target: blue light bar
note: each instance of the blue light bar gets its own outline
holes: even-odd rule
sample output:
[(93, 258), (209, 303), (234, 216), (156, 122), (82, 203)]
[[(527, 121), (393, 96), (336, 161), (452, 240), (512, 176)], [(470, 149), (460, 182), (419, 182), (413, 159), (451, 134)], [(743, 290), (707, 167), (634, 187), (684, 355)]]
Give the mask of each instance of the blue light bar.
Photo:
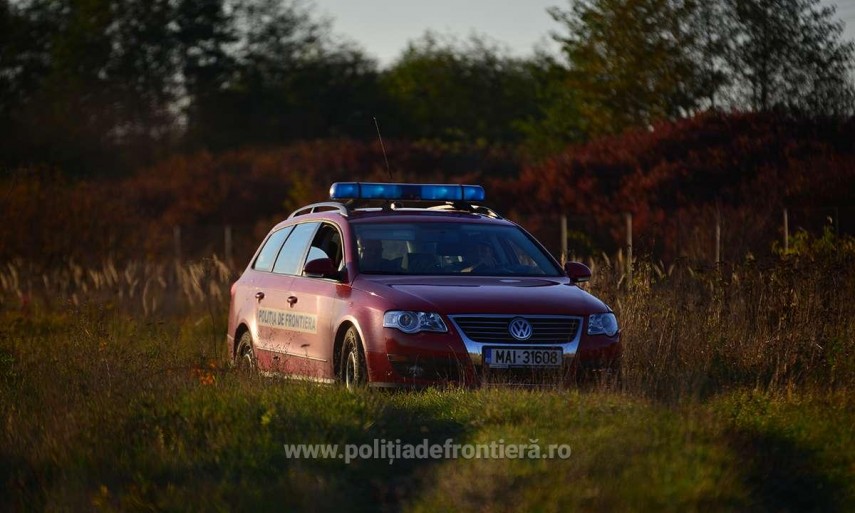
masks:
[(383, 183), (337, 182), (330, 187), (330, 200), (366, 199), (429, 201), (453, 201), (482, 202), (485, 198), (485, 192), (482, 186), (476, 185), (441, 184), (417, 184)]

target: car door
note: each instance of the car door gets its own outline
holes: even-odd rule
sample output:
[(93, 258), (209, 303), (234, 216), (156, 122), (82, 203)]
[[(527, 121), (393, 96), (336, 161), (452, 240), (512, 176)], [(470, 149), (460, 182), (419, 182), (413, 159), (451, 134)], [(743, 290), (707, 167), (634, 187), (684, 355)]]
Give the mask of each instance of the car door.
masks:
[(258, 302), (257, 319), (259, 334), (259, 341), (263, 341), (265, 350), (269, 351), (270, 370), (287, 374), (303, 375), (301, 332), (315, 330), (316, 318), (314, 312), (297, 313), (293, 308), (296, 301), (291, 292), (292, 284), (296, 274), (302, 272), (302, 263), (319, 223), (315, 222), (294, 224), (276, 259), (269, 277), (258, 287), (261, 297)]
[(266, 371), (274, 370), (274, 365), (276, 329), (271, 320), (271, 313), (276, 304), (283, 302), (287, 296), (293, 276), (273, 273), (273, 268), (278, 256), (281, 252), (285, 242), (293, 230), (293, 226), (288, 226), (272, 232), (263, 245), (252, 267), (251, 279), (248, 283), (251, 287), (247, 294), (248, 301), (252, 301), (253, 317), (255, 321), (255, 332), (254, 342), (257, 361), (259, 368)]
[[(304, 359), (302, 370), (304, 374), (322, 380), (334, 379), (333, 351), (334, 347), (334, 322), (343, 307), (344, 298), (348, 297), (348, 287), (335, 278), (299, 275), (291, 283), (292, 311), (299, 316), (311, 317), (316, 321), (315, 330), (302, 330), (298, 336), (300, 343), (300, 354)], [(318, 258), (330, 258), (335, 269), (343, 269), (344, 251), (341, 233), (334, 224), (325, 222), (319, 227), (310, 245), (304, 264)]]

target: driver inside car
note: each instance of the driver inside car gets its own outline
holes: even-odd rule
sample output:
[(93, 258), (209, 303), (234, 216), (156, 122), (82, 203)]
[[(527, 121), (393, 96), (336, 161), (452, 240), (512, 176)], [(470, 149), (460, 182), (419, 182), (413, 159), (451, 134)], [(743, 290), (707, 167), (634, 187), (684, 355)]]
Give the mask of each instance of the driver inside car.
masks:
[(382, 241), (375, 239), (357, 239), (359, 255), (359, 262), (360, 270), (366, 273), (397, 270), (394, 261), (383, 258), (383, 250)]
[(466, 253), (464, 257), (464, 261), (467, 265), (460, 272), (469, 273), (487, 269), (494, 268), (499, 264), (494, 255), (493, 251), (489, 244), (483, 242), (479, 242), (467, 247)]

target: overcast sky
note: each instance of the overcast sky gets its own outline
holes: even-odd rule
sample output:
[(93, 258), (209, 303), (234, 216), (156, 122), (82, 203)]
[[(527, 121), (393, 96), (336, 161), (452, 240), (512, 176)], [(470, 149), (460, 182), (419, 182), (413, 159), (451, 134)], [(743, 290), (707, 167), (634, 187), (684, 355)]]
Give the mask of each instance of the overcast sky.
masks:
[[(398, 57), (408, 42), (421, 36), (428, 30), (461, 38), (474, 34), (484, 36), (508, 48), (514, 56), (530, 56), (536, 45), (555, 52), (558, 46), (549, 37), (550, 32), (562, 28), (545, 12), (549, 6), (559, 6), (563, 9), (570, 5), (569, 0), (311, 0), (317, 13), (332, 18), (334, 32), (354, 40), (371, 56), (377, 59), (381, 66), (386, 66)], [(846, 33), (847, 39), (855, 39), (855, 0), (823, 0), (824, 4), (838, 5), (838, 16), (848, 23)]]

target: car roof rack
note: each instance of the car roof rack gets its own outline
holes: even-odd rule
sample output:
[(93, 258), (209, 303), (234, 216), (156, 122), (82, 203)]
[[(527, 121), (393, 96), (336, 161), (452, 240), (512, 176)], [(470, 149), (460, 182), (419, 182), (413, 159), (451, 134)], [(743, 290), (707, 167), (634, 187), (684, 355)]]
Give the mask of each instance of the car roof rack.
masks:
[[(385, 211), (422, 210), (449, 212), (464, 212), (477, 214), (496, 219), (503, 219), (500, 215), (490, 208), (461, 201), (447, 202), (443, 204), (421, 207), (405, 206), (399, 201), (390, 201), (386, 200), (379, 210)], [(349, 200), (344, 204), (337, 202), (322, 202), (310, 204), (299, 208), (290, 214), (288, 219), (318, 212), (335, 211), (346, 217), (354, 210), (372, 210), (365, 205), (374, 200)]]
[(450, 211), (458, 211), (474, 213), (497, 219), (502, 219), (502, 216), (493, 210), (485, 206), (472, 204), (464, 202), (450, 202), (444, 204), (427, 207), (427, 210)]
[(342, 216), (346, 216), (349, 214), (349, 210), (344, 204), (336, 202), (318, 202), (320, 203), (315, 203), (299, 208), (290, 214), (288, 218), (289, 219), (299, 216), (323, 211), (338, 211)]

